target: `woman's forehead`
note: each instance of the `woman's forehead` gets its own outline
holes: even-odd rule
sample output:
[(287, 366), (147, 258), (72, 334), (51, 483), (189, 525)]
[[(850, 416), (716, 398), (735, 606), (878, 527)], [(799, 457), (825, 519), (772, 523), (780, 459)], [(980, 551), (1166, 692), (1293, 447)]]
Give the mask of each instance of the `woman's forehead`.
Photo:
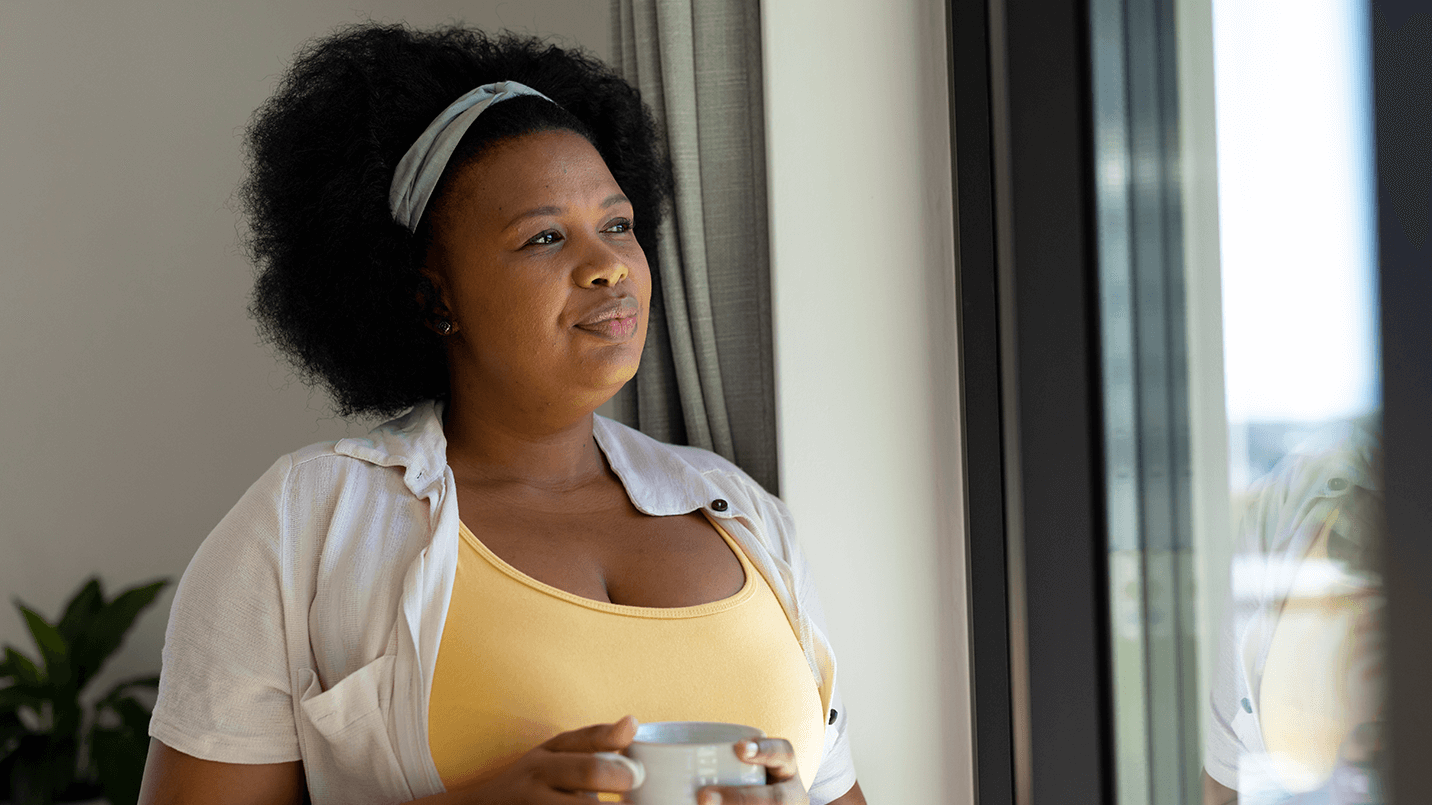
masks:
[[(592, 144), (579, 134), (567, 131), (540, 131), (503, 140), (463, 167), (455, 178), (448, 202), (475, 212), (516, 214), (533, 207), (602, 205), (620, 189), (602, 157)], [(458, 208), (449, 213), (462, 214)]]

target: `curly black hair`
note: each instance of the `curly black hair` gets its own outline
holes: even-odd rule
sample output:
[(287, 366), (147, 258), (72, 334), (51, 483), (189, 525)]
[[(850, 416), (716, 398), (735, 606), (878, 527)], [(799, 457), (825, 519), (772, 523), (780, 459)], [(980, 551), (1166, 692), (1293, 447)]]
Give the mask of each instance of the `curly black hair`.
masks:
[[(442, 340), (426, 324), (434, 319), (435, 290), (421, 272), (431, 240), (427, 224), (453, 174), (498, 141), (536, 131), (571, 130), (591, 140), (634, 207), (638, 241), (655, 267), (655, 234), (672, 186), (670, 168), (659, 148), (655, 123), (634, 88), (606, 66), (582, 52), (511, 34), (495, 37), (459, 26), (419, 32), (400, 25), (362, 24), (307, 43), (273, 95), (256, 113), (247, 133), (248, 177), (239, 194), (251, 225), (246, 244), (258, 271), (251, 308), (263, 337), (287, 355), (306, 382), (326, 387), (340, 416), (385, 416), (448, 393), (447, 363)], [(516, 80), (543, 92), (558, 105), (527, 96), (495, 104), (469, 129), (452, 157), (415, 234), (392, 220), (388, 192), (397, 163), (430, 122), (454, 100), (482, 83)]]

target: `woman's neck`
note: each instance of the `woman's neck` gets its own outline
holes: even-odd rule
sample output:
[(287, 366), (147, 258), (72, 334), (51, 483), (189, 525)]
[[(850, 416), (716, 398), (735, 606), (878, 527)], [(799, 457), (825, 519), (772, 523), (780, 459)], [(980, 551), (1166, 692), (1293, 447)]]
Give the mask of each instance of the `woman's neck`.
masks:
[(605, 476), (608, 471), (594, 439), (592, 412), (569, 412), (563, 415), (549, 408), (539, 411), (525, 411), (483, 405), (481, 400), (454, 396), (444, 411), (444, 432), (447, 442), (447, 459), (460, 483), (519, 485), (538, 491), (560, 492), (577, 488)]

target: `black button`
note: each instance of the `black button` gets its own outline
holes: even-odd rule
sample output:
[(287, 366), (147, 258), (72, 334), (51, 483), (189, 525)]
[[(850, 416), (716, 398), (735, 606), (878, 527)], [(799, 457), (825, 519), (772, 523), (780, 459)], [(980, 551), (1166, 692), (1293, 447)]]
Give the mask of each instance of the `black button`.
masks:
[(725, 499), (718, 498), (711, 501), (711, 507), (714, 511), (723, 512), (727, 510), (728, 504)]
[(835, 723), (837, 716), (837, 711), (831, 708), (828, 723), (829, 725), (833, 725)]

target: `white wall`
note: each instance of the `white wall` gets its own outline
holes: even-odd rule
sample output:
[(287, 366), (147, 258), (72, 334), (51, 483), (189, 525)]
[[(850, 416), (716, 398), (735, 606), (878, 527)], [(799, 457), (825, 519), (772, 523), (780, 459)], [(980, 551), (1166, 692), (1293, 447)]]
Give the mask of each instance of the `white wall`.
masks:
[[(220, 3), (165, 0), (72, 3), (13, 0), (0, 4), (0, 387), (0, 409), (6, 421), (0, 488), (0, 641), (35, 651), (8, 599), (16, 595), (51, 617), (86, 576), (99, 571), (111, 590), (163, 575), (177, 580), (198, 544), (249, 484), (280, 455), (309, 442), (341, 436), (345, 425), (324, 413), (324, 399), (290, 378), (257, 339), (245, 311), (252, 270), (239, 252), (231, 194), (241, 178), (240, 139), (243, 127), (301, 41), (348, 21), (403, 18), (419, 26), (460, 19), (481, 27), (555, 34), (605, 56), (609, 51), (608, 3), (597, 0), (461, 1), (329, 0), (301, 2)], [(169, 599), (166, 594), (143, 618), (106, 677), (157, 671)]]
[(766, 0), (763, 9), (782, 491), (793, 511), (819, 581), (840, 663), (838, 676), (852, 720), (854, 748), (862, 786), (873, 803), (962, 803), (971, 801), (972, 778), (965, 626), (964, 554), (956, 377), (953, 228), (944, 7), (938, 0), (846, 0), (837, 12), (822, 0)]

